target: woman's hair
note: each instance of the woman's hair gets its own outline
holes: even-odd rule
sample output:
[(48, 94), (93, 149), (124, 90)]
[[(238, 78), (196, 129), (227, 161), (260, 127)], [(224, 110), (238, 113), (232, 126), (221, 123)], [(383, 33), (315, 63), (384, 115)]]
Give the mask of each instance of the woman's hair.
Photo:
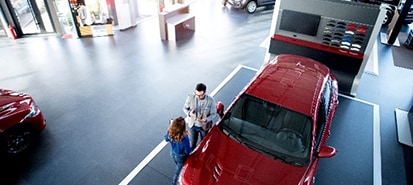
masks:
[(174, 119), (173, 119), (168, 129), (169, 138), (175, 141), (176, 142), (180, 142), (184, 137), (186, 128), (185, 119), (182, 117), (178, 117)]

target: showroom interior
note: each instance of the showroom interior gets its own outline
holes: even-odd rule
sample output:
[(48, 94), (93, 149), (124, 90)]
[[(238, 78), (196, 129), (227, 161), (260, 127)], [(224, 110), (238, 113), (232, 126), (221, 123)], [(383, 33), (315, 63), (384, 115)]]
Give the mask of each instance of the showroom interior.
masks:
[[(22, 156), (14, 157), (0, 154), (0, 184), (140, 184), (149, 185), (170, 184), (174, 171), (174, 163), (169, 155), (170, 149), (163, 140), (170, 119), (179, 116), (183, 116), (182, 107), (188, 93), (192, 93), (196, 83), (203, 82), (207, 85), (207, 93), (228, 107), (232, 100), (248, 83), (261, 66), (279, 54), (288, 53), (306, 56), (329, 66), (339, 83), (340, 101), (327, 144), (337, 148), (337, 153), (334, 157), (321, 159), (315, 177), (314, 184), (396, 184), (413, 184), (413, 146), (412, 142), (413, 80), (412, 44), (413, 26), (405, 22), (409, 15), (409, 9), (399, 9), (400, 1), (378, 1), (374, 3), (334, 0), (311, 0), (303, 2), (296, 0), (279, 0), (275, 5), (261, 6), (252, 13), (223, 4), (220, 0), (19, 0), (0, 1), (0, 87), (30, 94), (40, 108), (47, 122), (45, 129), (39, 134), (30, 150)], [(329, 25), (333, 23), (363, 33), (360, 42), (336, 45), (334, 38), (341, 33), (330, 33)], [(303, 22), (312, 23), (302, 31), (296, 28)], [(324, 49), (325, 45), (341, 48), (337, 50)], [(391, 17), (388, 13), (388, 6), (395, 8)], [(401, 1), (409, 6), (412, 0)], [(390, 18), (387, 25), (382, 22)]]

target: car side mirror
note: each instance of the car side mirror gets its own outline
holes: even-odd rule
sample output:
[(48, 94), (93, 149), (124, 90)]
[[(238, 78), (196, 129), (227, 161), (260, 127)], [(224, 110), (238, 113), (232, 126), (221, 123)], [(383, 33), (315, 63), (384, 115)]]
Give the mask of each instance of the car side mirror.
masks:
[(219, 116), (222, 117), (224, 114), (224, 104), (220, 101), (219, 100), (216, 104), (216, 109)]
[(322, 146), (320, 149), (319, 154), (318, 152), (318, 157), (321, 158), (329, 158), (335, 156), (337, 154), (337, 150), (333, 147), (329, 146)]

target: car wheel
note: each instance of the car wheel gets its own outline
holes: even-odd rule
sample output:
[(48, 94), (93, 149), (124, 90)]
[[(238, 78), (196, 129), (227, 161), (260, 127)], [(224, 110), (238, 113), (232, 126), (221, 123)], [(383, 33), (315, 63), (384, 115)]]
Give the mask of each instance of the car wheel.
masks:
[(34, 137), (34, 133), (33, 129), (27, 126), (18, 126), (10, 129), (5, 132), (4, 138), (5, 142), (4, 141), (5, 146), (5, 150), (7, 154), (13, 155), (17, 155), (22, 153), (25, 151), (32, 145)]
[(251, 14), (255, 12), (257, 8), (257, 4), (256, 2), (252, 0), (251, 2), (250, 0), (246, 6), (246, 10), (249, 11), (247, 12)]
[(391, 6), (387, 6), (389, 7), (386, 7), (386, 14), (383, 21), (382, 26), (386, 26), (389, 25), (393, 18), (395, 11)]

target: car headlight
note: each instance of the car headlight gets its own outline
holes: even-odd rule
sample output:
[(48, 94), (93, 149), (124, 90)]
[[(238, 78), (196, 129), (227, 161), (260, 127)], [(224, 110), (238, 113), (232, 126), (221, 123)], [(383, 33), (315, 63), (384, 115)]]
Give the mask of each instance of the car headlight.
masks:
[(25, 120), (32, 117), (37, 114), (38, 110), (37, 112), (37, 106), (35, 102), (33, 100), (30, 105), (30, 110), (28, 114), (22, 119)]

